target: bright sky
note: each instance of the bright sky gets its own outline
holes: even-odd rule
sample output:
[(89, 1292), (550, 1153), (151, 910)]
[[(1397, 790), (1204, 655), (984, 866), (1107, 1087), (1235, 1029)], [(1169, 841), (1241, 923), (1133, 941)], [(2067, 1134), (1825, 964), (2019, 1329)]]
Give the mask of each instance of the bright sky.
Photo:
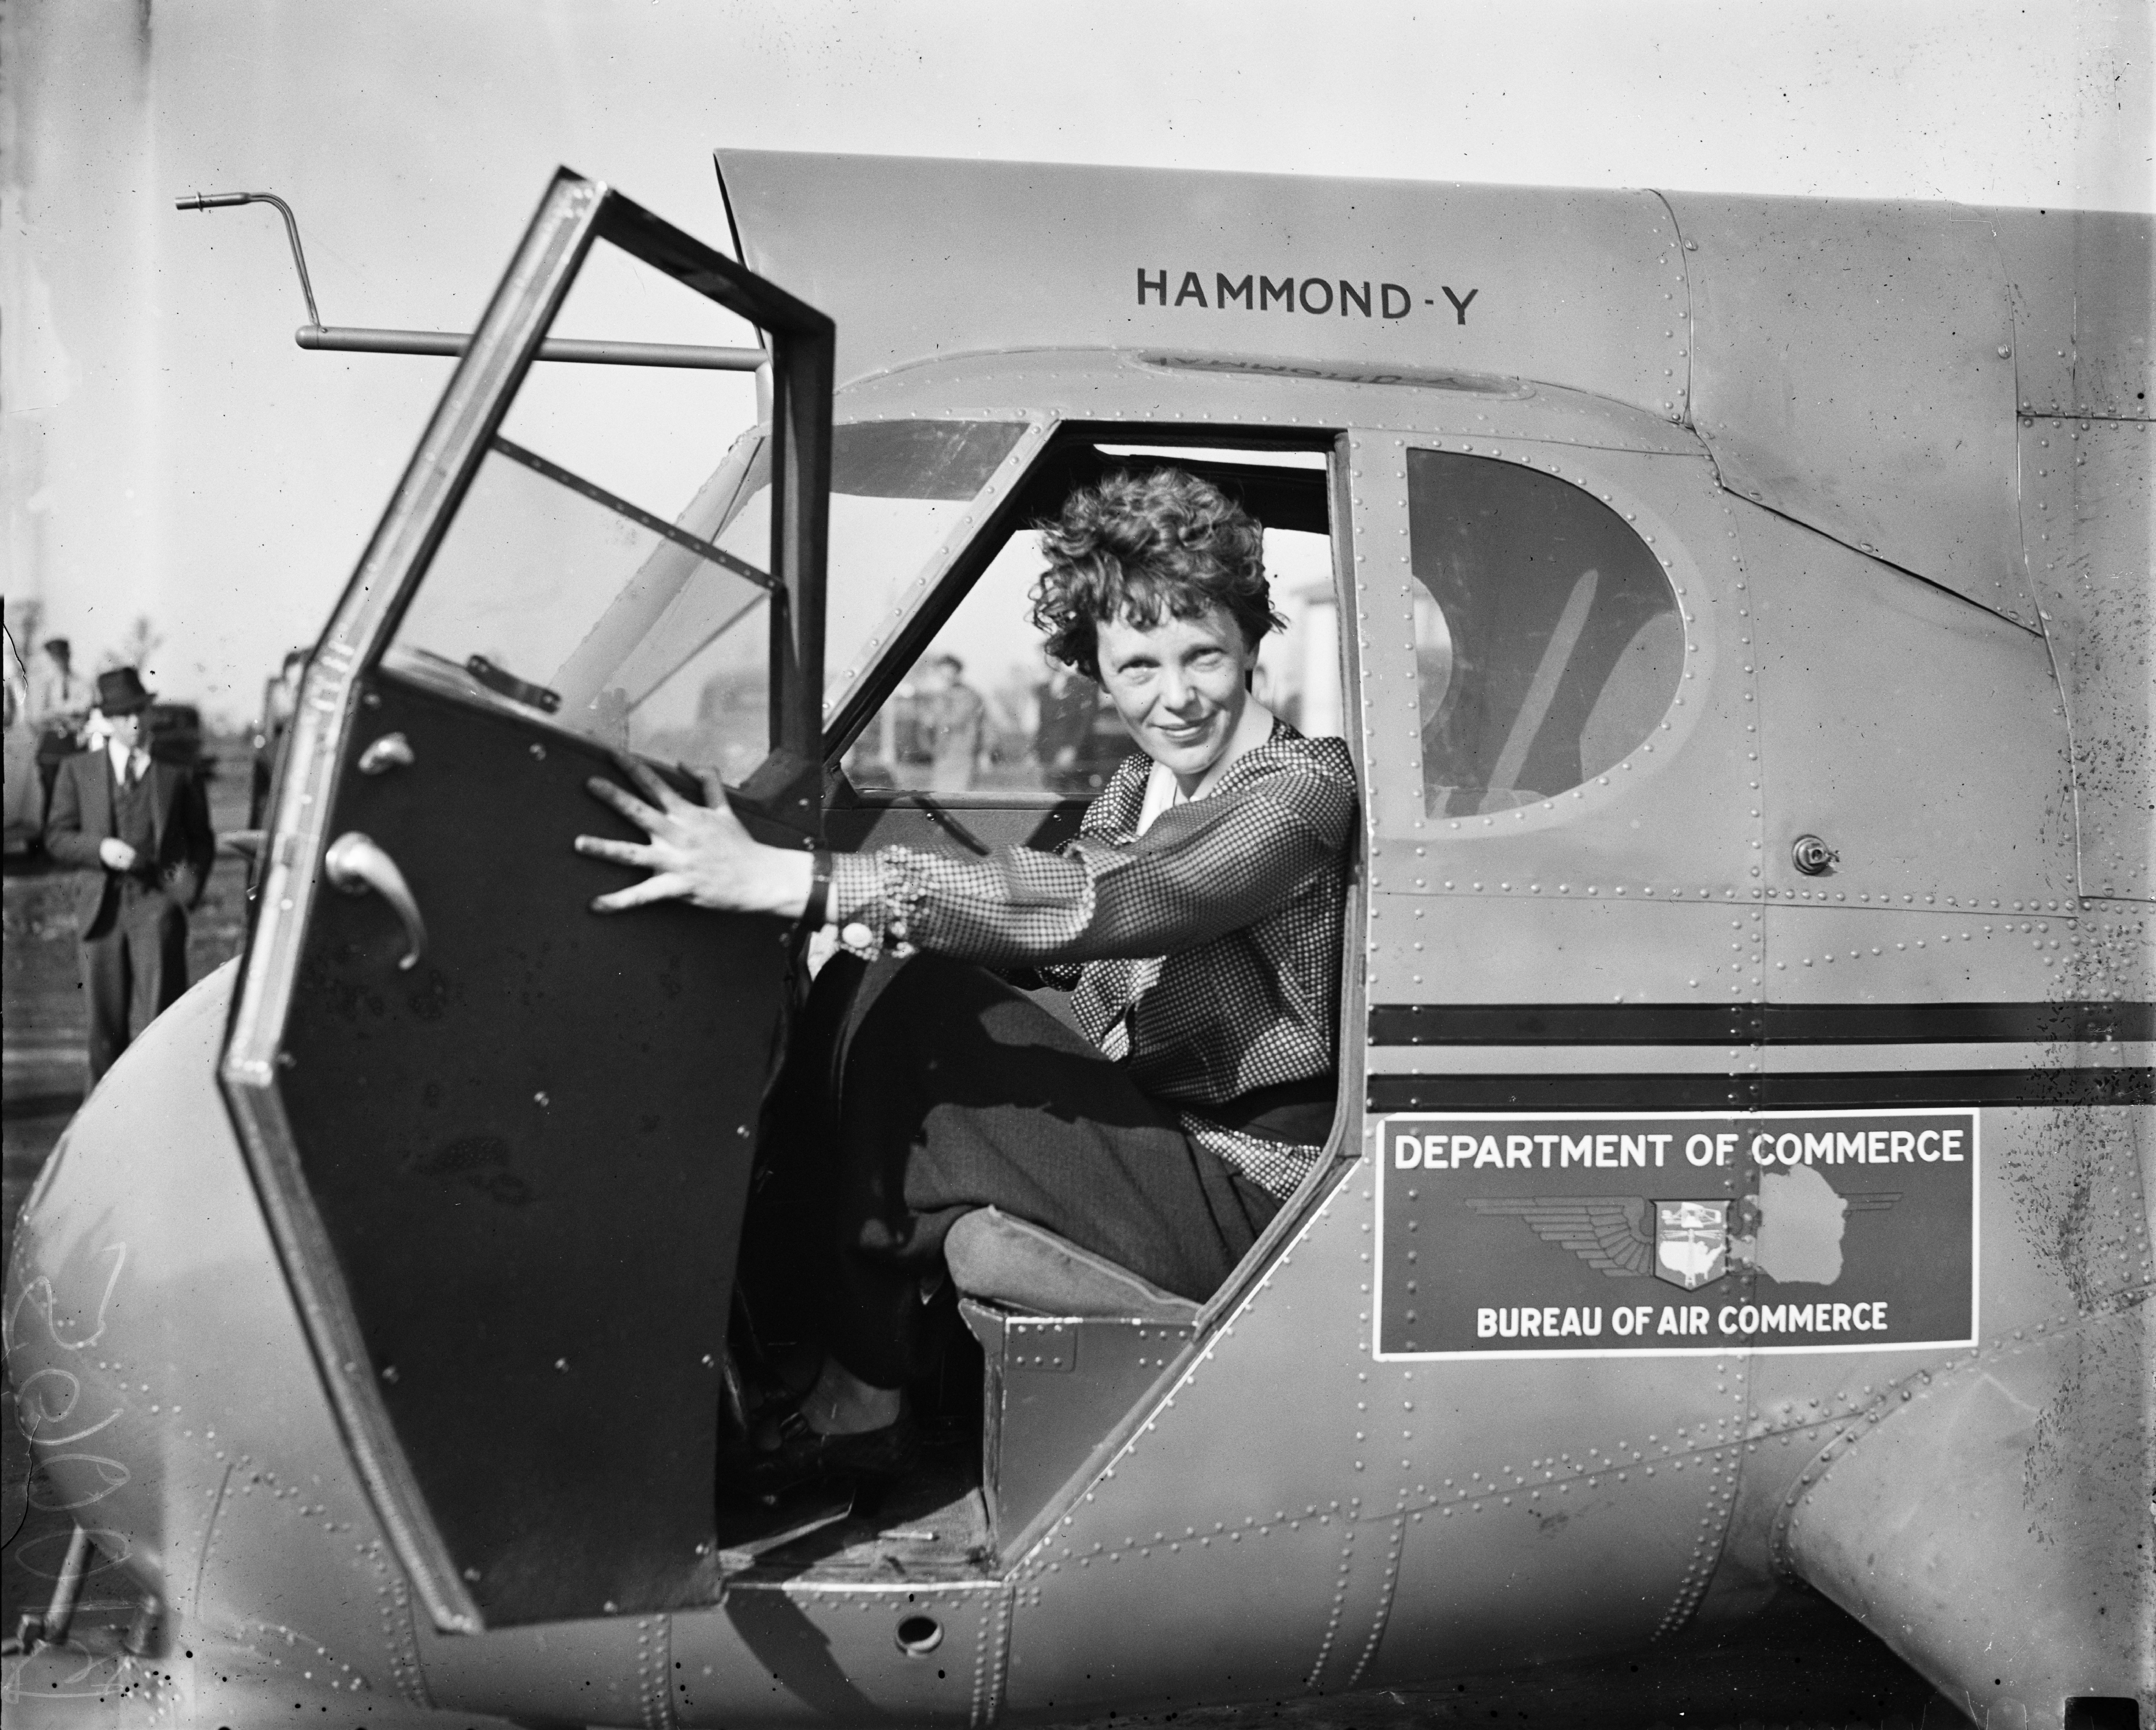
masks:
[(163, 640), (149, 671), (162, 690), (235, 718), (249, 714), (283, 650), (316, 634), (447, 375), (445, 362), (303, 353), (290, 340), (303, 314), (280, 226), (264, 209), (180, 215), (172, 200), (187, 190), (275, 190), (297, 207), (326, 321), (468, 330), (556, 163), (605, 178), (686, 228), (724, 239), (709, 151), (716, 145), (1256, 169), (1297, 172), (2151, 209), (2152, 49), (2148, 0), (1503, 0), (1312, 7), (1305, 0), (1086, 0), (1086, 5), (840, 4), (833, 0), (393, 0), (335, 7), (252, 0), (66, 0), (0, 13), (0, 478), (9, 617), (29, 597), (92, 665), (144, 614)]

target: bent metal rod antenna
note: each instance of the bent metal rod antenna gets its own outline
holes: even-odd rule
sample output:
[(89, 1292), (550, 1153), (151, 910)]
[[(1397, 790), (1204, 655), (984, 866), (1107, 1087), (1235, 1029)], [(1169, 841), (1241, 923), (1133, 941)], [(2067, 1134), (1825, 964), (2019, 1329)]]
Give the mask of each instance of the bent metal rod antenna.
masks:
[[(274, 207), (283, 218), (309, 319), (294, 332), (296, 344), (305, 349), (456, 357), (466, 352), (470, 336), (454, 332), (324, 326), (321, 321), (294, 211), (281, 197), (264, 191), (185, 195), (175, 202), (179, 211), (205, 211), (259, 203)], [(767, 364), (770, 356), (762, 348), (709, 347), (596, 340), (548, 338), (540, 344), (536, 358), (546, 361), (754, 372)]]

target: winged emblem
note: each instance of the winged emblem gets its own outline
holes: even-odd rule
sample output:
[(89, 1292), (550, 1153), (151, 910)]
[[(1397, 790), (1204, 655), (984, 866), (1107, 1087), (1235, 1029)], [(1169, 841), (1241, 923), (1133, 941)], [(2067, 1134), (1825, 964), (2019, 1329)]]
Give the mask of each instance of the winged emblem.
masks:
[[(1543, 1240), (1563, 1247), (1611, 1278), (1646, 1277), (1655, 1275), (1657, 1249), (1656, 1204), (1648, 1197), (1571, 1197), (1471, 1198), (1465, 1204), (1481, 1215), (1518, 1218)], [(1730, 1206), (1727, 1224), (1727, 1264), (1732, 1269), (1752, 1265), (1759, 1221), (1759, 1204), (1754, 1197), (1738, 1197)], [(1850, 1213), (1884, 1211), (1901, 1200), (1902, 1192), (1843, 1193), (1840, 1197)]]
[(1537, 1197), (1469, 1199), (1466, 1204), (1480, 1214), (1520, 1218), (1540, 1238), (1568, 1249), (1611, 1278), (1644, 1276), (1651, 1273), (1655, 1246), (1651, 1202), (1640, 1197)]

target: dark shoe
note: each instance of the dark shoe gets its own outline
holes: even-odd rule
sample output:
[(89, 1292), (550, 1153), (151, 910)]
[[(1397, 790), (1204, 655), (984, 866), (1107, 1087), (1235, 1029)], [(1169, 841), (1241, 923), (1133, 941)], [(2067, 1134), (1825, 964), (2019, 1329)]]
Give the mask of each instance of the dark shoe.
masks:
[(773, 1433), (776, 1446), (751, 1446), (738, 1455), (741, 1487), (759, 1496), (773, 1496), (809, 1482), (840, 1479), (859, 1481), (888, 1481), (903, 1476), (914, 1465), (921, 1446), (918, 1428), (909, 1409), (892, 1424), (871, 1431), (828, 1435), (814, 1430), (798, 1407), (781, 1419)]

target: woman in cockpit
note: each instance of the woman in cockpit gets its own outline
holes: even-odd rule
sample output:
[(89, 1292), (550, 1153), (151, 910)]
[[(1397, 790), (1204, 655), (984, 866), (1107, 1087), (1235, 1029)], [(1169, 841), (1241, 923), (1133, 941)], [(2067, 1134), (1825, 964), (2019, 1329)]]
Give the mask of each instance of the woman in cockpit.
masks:
[[(1041, 542), (1049, 566), (1034, 591), (1033, 618), (1055, 656), (1101, 683), (1137, 744), (1060, 852), (1008, 847), (973, 860), (899, 847), (834, 858), (756, 844), (711, 780), (701, 808), (632, 767), (642, 798), (600, 779), (592, 791), (648, 833), (644, 844), (579, 836), (579, 851), (653, 873), (593, 905), (611, 913), (663, 899), (836, 926), (847, 951), (823, 968), (794, 1035), (778, 1158), (788, 1188), (814, 1199), (817, 1224), (804, 1250), (819, 1301), (824, 1367), (796, 1412), (760, 1431), (752, 1476), (770, 1489), (829, 1472), (895, 1476), (914, 1446), (902, 1390), (933, 1351), (920, 1292), (941, 1271), (944, 1237), (959, 1217), (986, 1206), (1034, 1223), (1173, 1293), (1202, 1301), (1219, 1285), (1317, 1158), (1332, 1118), (1342, 920), (1356, 785), (1342, 742), (1306, 739), (1250, 695), (1260, 641), (1277, 625), (1263, 566), (1261, 526), (1207, 481), (1166, 469), (1075, 492)], [(1022, 972), (1069, 991), (1081, 1038), (1010, 983)]]

